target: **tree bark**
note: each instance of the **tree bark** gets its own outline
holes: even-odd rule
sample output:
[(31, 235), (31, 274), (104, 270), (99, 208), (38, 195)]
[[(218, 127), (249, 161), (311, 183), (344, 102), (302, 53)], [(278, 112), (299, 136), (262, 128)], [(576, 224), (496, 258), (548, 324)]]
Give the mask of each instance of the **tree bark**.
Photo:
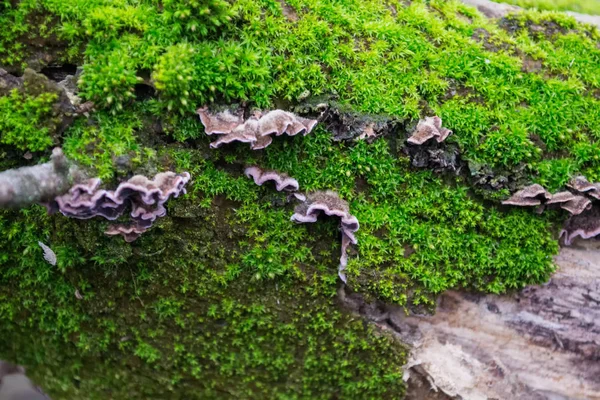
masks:
[(72, 186), (74, 180), (79, 179), (80, 172), (76, 166), (70, 164), (60, 148), (54, 148), (50, 162), (34, 166), (8, 170), (0, 173), (0, 208), (6, 208), (11, 207), (16, 208), (25, 207), (32, 204), (47, 202), (64, 193)]
[[(556, 258), (558, 270), (548, 283), (542, 286), (531, 286), (514, 295), (498, 296), (447, 292), (440, 296), (436, 313), (432, 316), (407, 316), (402, 308), (390, 306), (360, 306), (361, 313), (384, 329), (393, 330), (399, 339), (411, 347), (409, 362), (405, 368), (405, 380), (429, 381), (431, 389), (452, 399), (527, 399), (531, 400), (552, 399), (600, 399), (600, 250), (563, 248)], [(352, 295), (341, 294), (347, 305)]]

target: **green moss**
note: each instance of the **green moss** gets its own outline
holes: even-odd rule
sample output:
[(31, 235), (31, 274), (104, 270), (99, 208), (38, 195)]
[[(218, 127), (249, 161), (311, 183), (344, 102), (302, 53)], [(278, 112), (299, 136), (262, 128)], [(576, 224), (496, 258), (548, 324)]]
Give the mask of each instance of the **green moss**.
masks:
[(44, 126), (48, 118), (52, 118), (52, 107), (58, 96), (53, 93), (43, 93), (38, 96), (27, 96), (14, 89), (8, 96), (0, 97), (0, 142), (6, 145), (12, 145), (20, 150), (41, 151), (51, 146), (53, 142), (52, 137), (49, 133), (49, 128)]
[[(411, 169), (409, 159), (396, 150), (418, 118), (438, 114), (454, 133), (447, 141), (458, 146), (463, 160), (507, 174), (519, 175), (557, 191), (575, 174), (584, 173), (592, 180), (600, 179), (598, 147), (600, 121), (598, 33), (561, 14), (529, 12), (494, 23), (457, 1), (412, 1), (410, 5), (376, 0), (300, 0), (164, 1), (80, 1), (30, 0), (5, 4), (0, 23), (11, 28), (0, 36), (0, 60), (19, 70), (30, 54), (32, 41), (54, 39), (61, 44), (59, 61), (79, 60), (83, 65), (82, 96), (95, 101), (97, 110), (79, 118), (57, 139), (69, 156), (111, 184), (136, 172), (151, 175), (162, 170), (188, 171), (193, 175), (186, 198), (170, 201), (167, 216), (131, 245), (102, 234), (108, 222), (96, 219), (81, 221), (47, 215), (41, 207), (0, 213), (0, 356), (22, 362), (55, 398), (148, 398), (199, 398), (360, 399), (401, 398), (403, 391), (399, 368), (405, 360), (402, 348), (385, 334), (339, 310), (335, 301), (340, 243), (337, 221), (327, 218), (315, 224), (295, 225), (289, 221), (294, 206), (268, 184), (260, 188), (242, 174), (245, 166), (254, 164), (283, 171), (297, 178), (303, 191), (336, 189), (362, 223), (348, 269), (349, 286), (365, 294), (405, 306), (432, 302), (440, 292), (461, 287), (500, 294), (546, 280), (553, 270), (552, 257), (558, 249), (554, 235), (565, 215), (505, 208), (477, 197), (464, 179)], [(286, 106), (323, 93), (355, 113), (386, 113), (398, 120), (398, 129), (371, 143), (337, 143), (322, 126), (306, 137), (277, 137), (267, 149), (257, 152), (240, 143), (213, 151), (193, 109), (206, 104), (241, 102), (262, 108)], [(43, 91), (29, 97), (0, 97), (0, 104), (10, 104), (8, 118), (29, 126), (21, 141), (47, 136), (36, 121), (38, 107), (24, 108), (25, 101), (37, 101)], [(134, 95), (142, 76), (157, 89), (157, 96), (147, 101)], [(49, 244), (59, 257), (55, 268), (44, 262), (37, 240)], [(51, 25), (36, 28), (40, 12)], [(7, 151), (25, 145), (11, 141)], [(30, 146), (42, 149), (37, 138)]]
[[(284, 11), (280, 3), (267, 0), (236, 0), (228, 8), (223, 1), (195, 3), (170, 2), (160, 9), (151, 2), (131, 4), (121, 1), (106, 7), (92, 2), (75, 2), (68, 6), (46, 0), (40, 5), (63, 21), (59, 38), (72, 41), (72, 50), (86, 46), (83, 84), (84, 94), (103, 107), (120, 109), (131, 99), (136, 70), (153, 70), (160, 99), (157, 109), (192, 111), (195, 106), (214, 101), (250, 100), (261, 107), (272, 106), (276, 98), (295, 101), (308, 95), (335, 94), (359, 111), (388, 114), (412, 120), (435, 111), (455, 133), (453, 138), (470, 160), (510, 169), (526, 163), (532, 179), (556, 188), (569, 177), (557, 169), (548, 173), (544, 161), (566, 148), (561, 157), (573, 160), (576, 171), (598, 175), (599, 164), (596, 159), (578, 157), (569, 152), (581, 143), (597, 142), (600, 104), (594, 94), (600, 84), (600, 51), (597, 47), (598, 33), (581, 28), (571, 18), (560, 14), (529, 12), (502, 22), (503, 30), (458, 1), (413, 1), (409, 7), (389, 7), (385, 2), (348, 0), (332, 3), (315, 0), (289, 0)], [(17, 26), (32, 11), (28, 2), (20, 2), (5, 18), (12, 18)], [(486, 31), (485, 44), (472, 35)]]
[(133, 63), (126, 51), (115, 49), (107, 54), (99, 55), (84, 66), (83, 74), (79, 81), (82, 93), (86, 98), (93, 101), (100, 106), (111, 109), (113, 112), (123, 109), (124, 104), (131, 101), (134, 96), (134, 86), (138, 81)]
[(194, 49), (187, 44), (183, 43), (169, 48), (160, 58), (153, 72), (153, 78), (156, 87), (160, 92), (161, 96), (167, 103), (167, 108), (170, 112), (173, 109), (180, 109), (182, 113), (186, 111), (193, 111), (193, 105), (189, 103), (190, 91), (192, 84), (194, 69), (193, 61)]
[(66, 104), (66, 97), (54, 82), (49, 81), (46, 77), (30, 69), (26, 69), (19, 83), (16, 79), (7, 80), (8, 85), (0, 87), (0, 143), (11, 146), (21, 151), (26, 150), (36, 152), (45, 150), (52, 145), (57, 143), (57, 136), (71, 118), (71, 107)]
[(141, 162), (141, 156), (140, 147), (136, 139), (136, 130), (142, 126), (139, 115), (131, 113), (120, 114), (117, 118), (110, 113), (97, 113), (90, 121), (78, 120), (68, 131), (64, 140), (63, 148), (66, 155), (84, 166), (90, 167), (95, 171), (95, 175), (104, 180), (111, 180), (117, 172), (118, 168), (117, 158), (124, 157), (127, 161), (126, 166), (132, 168)]
[[(394, 398), (402, 394), (401, 368), (405, 354), (388, 336), (335, 309), (331, 295), (313, 295), (316, 283), (297, 284), (294, 279), (282, 279), (277, 282), (251, 280), (251, 272), (236, 267), (242, 251), (235, 242), (241, 237), (239, 228), (222, 229), (224, 209), (197, 213), (194, 218), (169, 217), (133, 246), (133, 252), (119, 253), (118, 249), (131, 246), (102, 236), (103, 224), (96, 221), (76, 221), (47, 216), (41, 207), (16, 212), (3, 212), (0, 221), (3, 237), (1, 266), (2, 336), (0, 355), (29, 365), (29, 372), (56, 398), (103, 398), (108, 389), (114, 398), (218, 398), (224, 393), (243, 398), (294, 398), (327, 399), (332, 397), (365, 399)], [(37, 240), (49, 243), (60, 259), (56, 268), (44, 262)], [(335, 290), (335, 279), (327, 284), (332, 294)], [(83, 301), (76, 298), (75, 289), (83, 296)], [(95, 249), (112, 249), (111, 254)]]

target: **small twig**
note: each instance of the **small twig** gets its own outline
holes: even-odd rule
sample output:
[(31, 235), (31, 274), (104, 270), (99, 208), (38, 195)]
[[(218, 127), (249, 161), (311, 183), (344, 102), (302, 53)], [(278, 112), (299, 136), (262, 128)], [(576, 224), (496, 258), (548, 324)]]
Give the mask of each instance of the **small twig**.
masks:
[(139, 252), (136, 252), (135, 254), (142, 257), (151, 257), (162, 254), (166, 248), (167, 247), (164, 247), (156, 252), (148, 254), (143, 253)]
[(142, 306), (145, 307), (145, 305), (143, 301), (138, 294), (137, 295), (138, 290), (135, 278), (131, 269), (130, 270), (130, 271), (132, 278), (134, 286), (135, 297), (139, 300)]

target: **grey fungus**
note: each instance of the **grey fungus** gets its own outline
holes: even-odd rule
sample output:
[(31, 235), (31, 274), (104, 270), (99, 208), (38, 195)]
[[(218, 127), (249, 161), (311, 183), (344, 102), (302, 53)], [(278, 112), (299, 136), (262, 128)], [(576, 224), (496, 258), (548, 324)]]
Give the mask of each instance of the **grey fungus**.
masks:
[(579, 238), (584, 239), (591, 239), (600, 236), (600, 207), (596, 206), (578, 215), (571, 216), (565, 223), (563, 228), (560, 233), (560, 238), (566, 246), (572, 245), (575, 239)]
[(206, 134), (211, 135), (215, 134), (220, 135), (227, 134), (234, 130), (238, 126), (243, 124), (243, 112), (233, 113), (228, 110), (214, 114), (209, 113), (207, 108), (204, 107), (197, 110), (197, 114), (199, 115), (201, 122), (204, 125)]
[(527, 206), (537, 206), (540, 213), (548, 206), (556, 205), (574, 215), (578, 215), (592, 207), (592, 201), (583, 195), (573, 193), (569, 191), (564, 191), (553, 194), (549, 193), (545, 188), (538, 184), (532, 184), (513, 194), (509, 199), (502, 201), (502, 205)]
[(204, 107), (196, 110), (205, 129), (206, 135), (219, 135), (219, 138), (211, 143), (210, 148), (218, 148), (225, 144), (236, 142), (249, 143), (254, 150), (264, 149), (272, 143), (271, 135), (280, 136), (284, 134), (294, 136), (300, 133), (307, 134), (311, 132), (318, 121), (299, 117), (292, 113), (281, 110), (274, 110), (265, 112), (257, 111), (244, 121), (242, 110), (233, 112), (229, 110), (215, 113), (209, 112), (208, 108)]
[(436, 115), (432, 117), (427, 117), (424, 119), (419, 121), (415, 130), (407, 140), (410, 143), (416, 145), (421, 145), (433, 138), (439, 143), (443, 142), (452, 132), (452, 131), (446, 128), (442, 127), (442, 119)]
[(550, 199), (546, 203), (547, 205), (556, 204), (560, 205), (562, 209), (566, 210), (572, 214), (575, 215), (579, 214), (591, 207), (591, 201), (587, 198), (583, 196), (574, 194), (568, 191), (563, 191), (552, 195)]
[(552, 198), (551, 194), (539, 184), (533, 184), (522, 189), (513, 194), (509, 199), (502, 201), (502, 204), (506, 205), (523, 206), (536, 206), (541, 205), (543, 201), (544, 203)]
[(551, 195), (551, 197), (549, 200), (548, 199), (546, 204), (560, 204), (569, 202), (575, 200), (578, 196), (568, 191), (563, 191)]
[(575, 196), (575, 198), (569, 201), (561, 203), (560, 207), (568, 212), (573, 215), (578, 215), (585, 211), (591, 209), (592, 205), (591, 201), (587, 198), (583, 196)]
[(274, 181), (277, 191), (286, 191), (290, 192), (297, 191), (299, 187), (298, 181), (284, 173), (280, 173), (273, 170), (264, 170), (256, 166), (245, 168), (244, 174), (248, 177), (253, 179), (256, 184), (260, 186), (269, 181)]
[(558, 206), (571, 214), (570, 218), (566, 221), (559, 235), (561, 241), (565, 246), (570, 246), (576, 238), (588, 239), (600, 236), (600, 206), (592, 201), (600, 198), (600, 183), (590, 183), (584, 176), (576, 176), (566, 186), (571, 189), (551, 194), (539, 184), (530, 185), (515, 193), (508, 199), (501, 203), (506, 205), (527, 206), (537, 206), (541, 213), (544, 208)]
[(600, 200), (600, 183), (591, 183), (583, 176), (577, 176), (570, 181), (567, 185), (569, 187), (578, 193), (582, 193), (594, 198)]
[(323, 214), (340, 218), (340, 228), (342, 235), (341, 253), (338, 274), (341, 280), (345, 283), (347, 282), (345, 271), (348, 259), (347, 252), (349, 245), (358, 243), (354, 233), (359, 229), (359, 222), (357, 218), (350, 213), (349, 206), (347, 202), (339, 197), (338, 193), (331, 191), (319, 191), (305, 195), (305, 200), (296, 207), (291, 218), (292, 221), (298, 223), (312, 223), (316, 222), (319, 216)]

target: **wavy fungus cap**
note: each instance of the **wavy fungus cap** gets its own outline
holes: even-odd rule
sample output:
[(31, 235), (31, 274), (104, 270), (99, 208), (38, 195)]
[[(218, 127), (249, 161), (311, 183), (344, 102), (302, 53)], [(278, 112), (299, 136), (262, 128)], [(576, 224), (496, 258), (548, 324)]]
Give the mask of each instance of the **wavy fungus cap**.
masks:
[(554, 204), (559, 204), (561, 208), (569, 212), (574, 215), (580, 214), (587, 209), (591, 208), (592, 204), (590, 200), (585, 197), (580, 195), (576, 195), (572, 193), (567, 191), (563, 191), (552, 195), (550, 199), (546, 203), (547, 205)]
[(302, 133), (306, 135), (312, 131), (318, 121), (299, 117), (292, 113), (281, 110), (274, 110), (266, 112), (255, 112), (251, 117), (244, 121), (241, 111), (232, 112), (228, 110), (211, 114), (206, 107), (196, 110), (208, 135), (221, 135), (218, 139), (210, 144), (211, 148), (218, 148), (225, 144), (236, 142), (250, 143), (253, 150), (265, 149), (272, 141), (271, 135), (279, 136), (285, 134), (292, 136)]
[(256, 166), (245, 168), (244, 174), (248, 177), (253, 179), (256, 184), (260, 186), (269, 181), (273, 181), (275, 183), (277, 191), (297, 191), (299, 188), (299, 184), (297, 180), (284, 173), (280, 173), (273, 170), (264, 170)]
[[(185, 186), (190, 179), (190, 174), (186, 172), (179, 174), (172, 172), (163, 172), (150, 179), (142, 175), (137, 175), (124, 182), (120, 183), (115, 191), (100, 189), (101, 179), (94, 178), (73, 186), (66, 194), (56, 197), (54, 207), (58, 209), (63, 215), (78, 219), (87, 219), (100, 216), (110, 220), (114, 220), (121, 216), (127, 208), (131, 208), (130, 216), (135, 226), (134, 230), (125, 232), (123, 226), (116, 225), (120, 233), (127, 233), (123, 235), (127, 241), (132, 241), (151, 226), (156, 219), (167, 214), (164, 205), (169, 199), (186, 193)], [(108, 229), (107, 234), (115, 234), (115, 229)]]
[(570, 246), (576, 238), (580, 237), (582, 239), (589, 239), (594, 238), (600, 235), (600, 207), (596, 206), (578, 215), (571, 216), (566, 222), (560, 233), (560, 237), (565, 245)]
[(546, 201), (551, 199), (552, 195), (547, 191), (541, 185), (537, 184), (533, 184), (522, 189), (513, 194), (509, 199), (502, 201), (502, 204), (506, 205), (525, 206), (537, 206), (542, 204), (542, 201)]
[(115, 224), (108, 227), (108, 229), (104, 233), (110, 236), (121, 235), (125, 241), (129, 243), (134, 241), (142, 235), (147, 229), (147, 228), (134, 224), (129, 225), (125, 224)]
[(438, 143), (442, 142), (453, 132), (446, 128), (442, 127), (442, 118), (435, 116), (433, 117), (427, 117), (423, 120), (420, 120), (414, 132), (408, 139), (408, 143), (417, 145), (421, 145), (434, 137)]
[(569, 187), (577, 192), (581, 193), (585, 193), (587, 195), (600, 200), (600, 183), (591, 183), (583, 176), (577, 176), (570, 181), (567, 185)]
[(345, 200), (341, 199), (337, 193), (332, 191), (320, 191), (306, 195), (305, 200), (296, 207), (291, 218), (292, 221), (298, 223), (312, 223), (317, 221), (319, 215), (323, 214), (340, 218), (340, 229), (342, 233), (342, 245), (338, 275), (345, 284), (347, 280), (344, 271), (347, 265), (347, 250), (350, 244), (357, 244), (358, 242), (354, 234), (359, 228), (359, 222), (357, 218), (350, 213), (348, 204)]

